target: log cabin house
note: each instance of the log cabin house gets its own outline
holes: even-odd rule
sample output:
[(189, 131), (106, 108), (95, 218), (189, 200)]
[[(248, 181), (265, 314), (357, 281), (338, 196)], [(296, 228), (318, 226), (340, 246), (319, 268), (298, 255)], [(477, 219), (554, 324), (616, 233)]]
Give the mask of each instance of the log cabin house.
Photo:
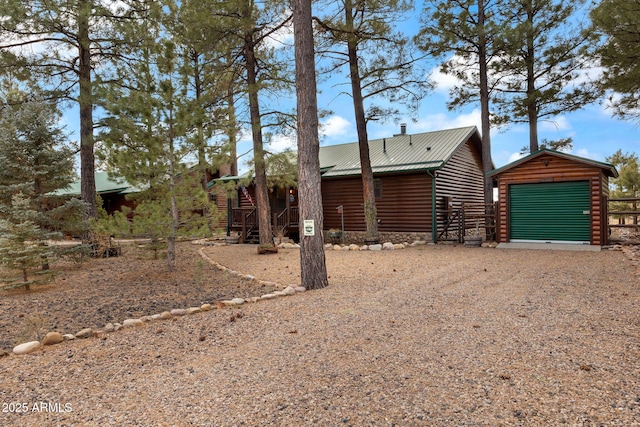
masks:
[[(467, 127), (415, 134), (406, 133), (406, 125), (402, 125), (400, 133), (387, 138), (369, 140), (370, 161), (373, 170), (380, 238), (384, 241), (401, 242), (418, 240), (435, 241), (446, 238), (448, 229), (454, 220), (454, 214), (462, 206), (483, 206), (483, 172), (480, 135), (476, 127)], [(329, 229), (341, 230), (344, 223), (344, 237), (346, 242), (360, 243), (364, 241), (365, 227), (358, 143), (354, 142), (320, 147), (320, 159), (325, 237)], [(238, 181), (240, 177), (224, 176), (211, 182), (211, 191), (217, 194), (218, 211), (227, 211), (226, 233), (238, 233), (243, 242), (256, 241), (257, 221), (252, 185), (237, 191), (233, 198), (221, 197), (224, 192), (215, 189), (225, 182)], [(297, 204), (298, 200), (297, 188), (274, 188), (270, 194), (274, 232), (299, 240), (299, 219)], [(462, 228), (472, 228), (475, 223), (464, 222)]]

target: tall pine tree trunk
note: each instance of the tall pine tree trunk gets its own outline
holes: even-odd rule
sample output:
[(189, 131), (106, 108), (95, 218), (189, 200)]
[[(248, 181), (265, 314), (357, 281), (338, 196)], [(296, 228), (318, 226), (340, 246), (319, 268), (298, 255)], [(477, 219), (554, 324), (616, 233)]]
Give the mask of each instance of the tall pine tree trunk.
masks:
[(179, 214), (177, 202), (175, 178), (176, 174), (176, 162), (174, 150), (173, 131), (173, 127), (172, 123), (169, 127), (169, 190), (170, 194), (171, 216), (171, 225), (168, 238), (167, 257), (169, 271), (174, 271), (175, 267), (176, 253), (176, 239), (179, 222)]
[(348, 35), (347, 45), (351, 84), (358, 140), (360, 159), (363, 190), (364, 212), (366, 227), (366, 232), (365, 239), (372, 241), (378, 240), (379, 237), (375, 199), (373, 176), (370, 159), (366, 122), (360, 75), (359, 73), (357, 44), (353, 19), (354, 8), (350, 0), (345, 1), (345, 19)]
[(269, 201), (265, 159), (258, 94), (257, 73), (258, 66), (255, 54), (255, 50), (254, 33), (252, 27), (250, 2), (246, 0), (244, 15), (248, 27), (245, 31), (244, 50), (246, 64), (249, 106), (252, 134), (254, 157), (255, 181), (256, 201), (258, 212), (259, 234), (260, 244), (273, 244), (273, 237), (271, 223), (271, 214)]
[(81, 197), (87, 206), (86, 218), (93, 218), (97, 217), (94, 148), (93, 127), (93, 105), (89, 27), (89, 20), (92, 4), (91, 0), (79, 0), (78, 21), (79, 65), (79, 99), (80, 121), (80, 151), (81, 173)]
[(526, 34), (527, 52), (525, 61), (527, 70), (526, 107), (529, 124), (530, 154), (539, 150), (538, 141), (538, 97), (535, 82), (536, 80), (534, 67), (536, 58), (535, 53), (534, 27), (533, 18), (534, 14), (532, 1), (528, 1), (526, 5), (527, 13), (527, 20), (528, 24)]
[(315, 236), (300, 236), (301, 285), (309, 289), (319, 289), (328, 286), (323, 236), (323, 213), (319, 156), (318, 120), (314, 48), (311, 8), (311, 0), (294, 0), (293, 7), (294, 36), (296, 68), (296, 84), (298, 123), (298, 173), (300, 220), (313, 220), (315, 224)]
[(484, 0), (478, 0), (478, 32), (479, 36), (478, 43), (479, 83), (481, 114), (482, 157), (484, 178), (484, 204), (493, 204), (493, 187), (492, 180), (486, 175), (493, 170), (491, 155), (490, 117), (489, 102), (488, 74), (487, 53), (487, 40), (485, 26), (485, 9)]
[(233, 75), (231, 77), (227, 87), (227, 109), (228, 121), (229, 121), (227, 133), (228, 139), (228, 148), (230, 160), (230, 174), (237, 177), (238, 173), (237, 144), (236, 117), (235, 108), (234, 90)]

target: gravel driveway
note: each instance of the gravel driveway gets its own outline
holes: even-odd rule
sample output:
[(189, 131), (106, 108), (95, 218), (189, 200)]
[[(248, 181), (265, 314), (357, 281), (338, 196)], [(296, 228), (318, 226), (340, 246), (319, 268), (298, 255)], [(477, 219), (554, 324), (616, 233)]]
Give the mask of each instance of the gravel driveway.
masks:
[[(335, 251), (326, 252), (330, 287), (230, 309), (221, 309), (119, 331), (105, 337), (63, 343), (23, 356), (0, 358), (0, 426), (308, 426), (553, 426), (640, 425), (640, 284), (634, 269), (620, 252), (574, 252), (465, 248), (460, 246), (432, 245), (402, 250), (377, 252)], [(256, 255), (254, 246), (207, 247), (208, 256), (226, 266), (262, 279), (291, 284), (299, 282), (299, 251), (285, 250), (273, 255)]]

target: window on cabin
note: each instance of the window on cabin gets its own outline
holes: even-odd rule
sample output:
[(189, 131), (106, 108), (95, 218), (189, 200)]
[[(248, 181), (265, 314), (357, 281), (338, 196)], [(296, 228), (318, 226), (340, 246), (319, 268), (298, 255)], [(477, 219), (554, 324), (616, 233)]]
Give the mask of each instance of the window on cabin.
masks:
[(378, 199), (382, 198), (382, 180), (380, 179), (374, 179), (374, 195), (376, 199)]

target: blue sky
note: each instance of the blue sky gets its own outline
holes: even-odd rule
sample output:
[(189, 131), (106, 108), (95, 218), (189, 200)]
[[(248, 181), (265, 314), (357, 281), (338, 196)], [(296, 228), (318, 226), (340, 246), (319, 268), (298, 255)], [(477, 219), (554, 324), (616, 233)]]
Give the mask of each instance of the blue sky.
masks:
[[(584, 109), (539, 122), (538, 134), (540, 143), (543, 139), (554, 140), (571, 137), (573, 141), (572, 154), (599, 161), (603, 161), (616, 151), (640, 153), (640, 137), (637, 124), (613, 118), (611, 112), (604, 101), (600, 104), (587, 105)], [(449, 89), (456, 83), (453, 78), (441, 73), (437, 61), (429, 66), (431, 79), (437, 84), (435, 90), (421, 102), (415, 124), (411, 117), (398, 117), (398, 122), (371, 122), (368, 127), (368, 135), (370, 139), (388, 137), (399, 132), (399, 122), (407, 123), (407, 133), (417, 133), (466, 126), (474, 126), (481, 129), (479, 105), (472, 105), (460, 110), (448, 111), (446, 106), (448, 99)], [(328, 83), (319, 87), (319, 106), (333, 111), (332, 115), (322, 120), (321, 145), (327, 145), (357, 141), (353, 107), (350, 96), (338, 95), (339, 90)], [(518, 159), (521, 148), (529, 145), (528, 134), (528, 124), (515, 124), (492, 130), (491, 136), (493, 161), (497, 168)], [(420, 25), (418, 21), (421, 1), (416, 0), (416, 12), (405, 22), (401, 23), (403, 29), (410, 35), (416, 34)], [(277, 151), (287, 147), (295, 149), (295, 140), (283, 138), (276, 138), (271, 149)], [(349, 82), (345, 70), (341, 70), (341, 74), (331, 77), (333, 83), (341, 78), (344, 83)], [(250, 149), (250, 142), (244, 142), (237, 152), (242, 153)], [(286, 44), (291, 42), (291, 34), (286, 34), (281, 41)], [(588, 72), (592, 77), (597, 74), (597, 70)]]
[[(564, 115), (539, 123), (539, 140), (547, 139), (552, 140), (573, 137), (573, 154), (595, 160), (602, 161), (618, 150), (640, 154), (640, 138), (636, 124), (615, 119), (605, 105), (594, 104), (586, 107), (582, 110)], [(477, 126), (480, 130), (480, 117), (479, 106), (471, 106), (458, 111), (448, 111), (446, 107), (449, 87), (456, 82), (438, 71), (438, 64), (434, 62), (431, 66), (431, 78), (437, 85), (435, 90), (421, 102), (416, 123), (409, 116), (397, 118), (398, 122), (371, 122), (368, 127), (369, 139), (388, 137), (399, 132), (399, 122), (406, 122), (409, 134), (466, 126)], [(350, 97), (339, 94), (339, 90), (327, 83), (319, 88), (319, 107), (332, 110), (333, 114), (321, 120), (322, 126), (321, 145), (355, 142), (357, 138), (352, 102)], [(528, 124), (520, 124), (492, 130), (492, 155), (495, 166), (500, 167), (516, 159), (521, 148), (528, 145)], [(73, 132), (72, 139), (78, 139), (78, 118), (77, 109), (72, 109), (64, 115), (68, 130)], [(278, 151), (288, 148), (295, 149), (295, 139), (281, 137), (275, 137), (268, 149)], [(245, 153), (251, 149), (250, 133), (246, 132), (238, 147), (238, 153)], [(401, 24), (411, 36), (417, 31), (418, 25), (415, 12), (410, 21)], [(278, 103), (284, 110), (296, 105), (293, 93), (290, 99), (268, 100), (272, 103)], [(292, 32), (289, 28), (274, 43), (292, 44)], [(348, 82), (345, 69), (331, 78), (333, 84), (337, 80)], [(252, 155), (248, 154), (240, 159), (241, 172), (247, 170), (246, 162)], [(416, 11), (421, 11), (418, 0)]]

